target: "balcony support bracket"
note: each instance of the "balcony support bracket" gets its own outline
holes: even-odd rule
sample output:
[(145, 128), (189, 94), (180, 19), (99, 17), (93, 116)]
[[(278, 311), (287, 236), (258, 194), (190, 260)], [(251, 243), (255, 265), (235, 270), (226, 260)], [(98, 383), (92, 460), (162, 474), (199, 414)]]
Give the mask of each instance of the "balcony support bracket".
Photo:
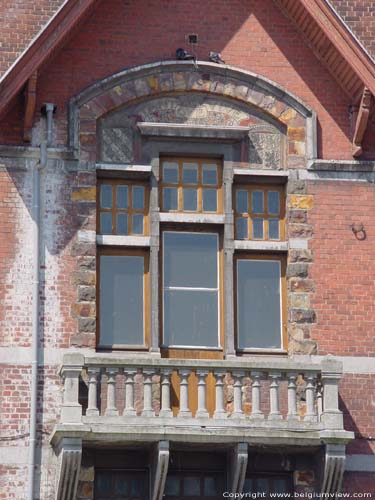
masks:
[(362, 141), (367, 127), (370, 110), (371, 100), (371, 93), (368, 88), (364, 87), (360, 104), (356, 121), (352, 145), (352, 155), (356, 158), (362, 154)]
[(248, 460), (248, 443), (239, 443), (234, 446), (231, 458), (231, 493), (242, 493), (245, 479)]
[(70, 438), (64, 437), (61, 441), (58, 450), (58, 458), (59, 462), (57, 483), (56, 496), (56, 500), (75, 500), (76, 498), (77, 488), (80, 470), (82, 453), (82, 438)]
[(336, 494), (341, 492), (342, 481), (345, 468), (345, 463), (346, 457), (344, 444), (332, 444), (326, 443), (325, 460), (322, 488), (322, 493)]
[(164, 495), (164, 491), (165, 483), (167, 475), (169, 462), (169, 441), (159, 441), (156, 446), (154, 462), (154, 468), (153, 489), (152, 500), (162, 500)]

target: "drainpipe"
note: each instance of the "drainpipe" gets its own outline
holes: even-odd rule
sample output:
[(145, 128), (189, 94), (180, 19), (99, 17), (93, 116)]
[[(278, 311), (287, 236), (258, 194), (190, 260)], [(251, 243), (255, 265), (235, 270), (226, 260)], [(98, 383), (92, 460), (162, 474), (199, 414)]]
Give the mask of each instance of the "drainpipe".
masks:
[(33, 169), (33, 194), (32, 217), (32, 245), (33, 249), (32, 306), (32, 350), (31, 373), (31, 387), (30, 420), (29, 455), (28, 462), (28, 475), (27, 500), (34, 500), (35, 470), (36, 431), (37, 415), (38, 362), (39, 322), (39, 279), (40, 257), (40, 249), (41, 245), (40, 238), (40, 172), (47, 164), (47, 149), (50, 145), (52, 140), (52, 132), (53, 114), (56, 107), (52, 104), (48, 103), (43, 106), (43, 111), (45, 111), (47, 118), (47, 140), (42, 141), (40, 147), (40, 159)]

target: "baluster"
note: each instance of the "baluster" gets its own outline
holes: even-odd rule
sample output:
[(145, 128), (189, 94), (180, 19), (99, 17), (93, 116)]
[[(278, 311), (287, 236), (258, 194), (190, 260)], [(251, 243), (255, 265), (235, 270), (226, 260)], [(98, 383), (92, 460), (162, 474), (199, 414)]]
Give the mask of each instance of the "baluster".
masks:
[(321, 383), (319, 383), (317, 387), (317, 393), (316, 397), (317, 401), (317, 405), (318, 421), (320, 421), (322, 416), (323, 410), (323, 388)]
[(273, 420), (274, 419), (282, 419), (282, 416), (279, 410), (279, 381), (281, 374), (276, 372), (272, 372), (268, 375), (271, 380), (270, 387), (270, 408), (269, 419)]
[(261, 377), (261, 372), (251, 372), (252, 386), (252, 407), (251, 418), (256, 419), (264, 419), (264, 416), (261, 410), (261, 385), (260, 381)]
[(143, 417), (149, 417), (154, 416), (154, 413), (152, 405), (152, 379), (154, 372), (150, 370), (143, 370), (143, 378), (144, 404), (142, 414)]
[(124, 373), (125, 377), (125, 406), (123, 416), (129, 417), (132, 416), (136, 416), (136, 412), (134, 408), (134, 382), (135, 384), (134, 377), (138, 370), (132, 369), (126, 369)]
[(288, 373), (288, 409), (287, 420), (299, 420), (297, 409), (297, 402), (296, 391), (297, 387), (296, 385), (297, 373)]
[(208, 374), (208, 371), (202, 370), (197, 370), (196, 372), (198, 379), (198, 406), (196, 414), (196, 418), (207, 418), (209, 415), (206, 406), (206, 378)]
[(315, 380), (316, 376), (313, 374), (309, 374), (306, 376), (307, 382), (305, 391), (306, 395), (306, 413), (304, 419), (305, 421), (309, 421), (313, 422), (317, 420), (317, 417), (315, 409)]
[(218, 419), (219, 418), (226, 418), (227, 414), (224, 408), (224, 378), (227, 372), (219, 371), (215, 371), (214, 373), (216, 381), (215, 382), (215, 407), (214, 418)]
[(87, 369), (88, 375), (88, 406), (86, 412), (86, 416), (95, 416), (99, 415), (99, 410), (97, 406), (97, 397), (98, 377), (100, 373), (100, 368), (91, 368), (91, 367)]
[(172, 371), (171, 369), (162, 369), (161, 374), (161, 408), (159, 414), (160, 417), (172, 417), (173, 415), (171, 408), (170, 399), (170, 378)]
[(188, 379), (190, 375), (190, 369), (179, 369), (180, 381), (180, 408), (178, 413), (178, 417), (191, 417), (192, 414), (189, 408), (189, 384)]
[(244, 413), (242, 409), (242, 380), (244, 376), (244, 372), (236, 372), (235, 374), (231, 374), (234, 380), (233, 389), (233, 398), (234, 406), (233, 410), (232, 417), (239, 418), (244, 418)]
[(107, 374), (107, 406), (105, 414), (107, 416), (118, 416), (118, 411), (116, 405), (116, 377), (118, 370), (117, 368), (107, 368), (106, 372)]

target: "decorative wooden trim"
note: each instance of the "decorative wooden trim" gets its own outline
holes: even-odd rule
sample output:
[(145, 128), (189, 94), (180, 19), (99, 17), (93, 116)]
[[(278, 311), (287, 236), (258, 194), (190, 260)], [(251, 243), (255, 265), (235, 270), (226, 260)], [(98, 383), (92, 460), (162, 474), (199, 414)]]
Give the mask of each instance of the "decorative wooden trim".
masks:
[(23, 138), (25, 142), (31, 142), (31, 135), (34, 116), (36, 103), (37, 76), (37, 70), (29, 77), (25, 91), (25, 104), (24, 127)]
[(35, 71), (42, 66), (51, 55), (61, 44), (68, 36), (77, 25), (97, 2), (99, 0), (70, 0), (64, 4), (31, 44), (20, 57), (19, 57), (0, 81), (2, 90), (0, 94), (0, 119), (4, 115), (11, 100), (22, 88)]
[(363, 88), (363, 92), (358, 112), (353, 139), (352, 146), (352, 151), (353, 157), (357, 157), (361, 155), (362, 151), (362, 142), (367, 126), (370, 111), (371, 97), (371, 93), (367, 87)]

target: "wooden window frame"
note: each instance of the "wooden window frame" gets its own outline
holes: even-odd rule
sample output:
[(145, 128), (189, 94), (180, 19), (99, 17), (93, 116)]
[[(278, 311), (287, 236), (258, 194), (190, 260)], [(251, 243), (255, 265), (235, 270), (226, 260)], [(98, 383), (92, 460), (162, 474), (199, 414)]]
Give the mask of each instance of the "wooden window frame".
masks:
[[(222, 231), (211, 225), (187, 224), (188, 225), (173, 224), (162, 227), (160, 231), (159, 275), (159, 344), (162, 356), (172, 358), (212, 359), (223, 359), (224, 351), (224, 268), (224, 260), (223, 237)], [(186, 233), (205, 233), (216, 234), (218, 238), (218, 283), (219, 287), (218, 300), (218, 347), (190, 346), (175, 346), (169, 347), (164, 344), (164, 317), (163, 313), (164, 307), (164, 295), (163, 291), (164, 273), (163, 259), (164, 253), (164, 239), (163, 235), (165, 232)]]
[[(240, 241), (285, 241), (286, 237), (285, 212), (285, 188), (283, 185), (267, 184), (241, 184), (237, 183), (233, 185), (233, 200), (234, 222), (234, 239), (237, 240), (237, 218), (243, 218), (247, 219), (248, 238), (239, 240)], [(252, 213), (251, 193), (254, 191), (260, 191), (264, 192), (264, 214)], [(275, 191), (279, 193), (280, 205), (280, 211), (279, 215), (268, 213), (268, 197), (267, 193), (270, 191)], [(252, 219), (258, 217), (264, 219), (264, 237), (262, 238), (256, 239), (252, 237), (252, 232), (253, 226)], [(237, 191), (247, 191), (248, 212), (246, 213), (237, 212)], [(280, 239), (269, 239), (269, 219), (278, 219), (280, 224)]]
[[(175, 213), (211, 214), (223, 214), (223, 161), (216, 158), (176, 157), (160, 157), (159, 200), (160, 212)], [(196, 163), (198, 164), (198, 184), (187, 184), (183, 183), (183, 171), (182, 164), (187, 162)], [(202, 164), (209, 163), (216, 164), (217, 168), (217, 185), (202, 185)], [(177, 188), (178, 193), (177, 200), (177, 210), (165, 210), (163, 206), (163, 187)], [(193, 211), (183, 210), (183, 188), (190, 188), (197, 188), (197, 210)], [(216, 190), (217, 194), (217, 211), (203, 211), (202, 200), (202, 193), (203, 189), (207, 189)], [(178, 183), (176, 184), (163, 182), (163, 162), (174, 162), (178, 164)]]
[[(97, 188), (97, 234), (108, 234), (106, 233), (101, 233), (100, 220), (100, 213), (112, 213), (112, 231), (111, 235), (118, 235), (117, 230), (117, 214), (128, 214), (128, 234), (120, 236), (129, 236), (140, 237), (149, 235), (150, 227), (149, 215), (150, 209), (150, 192), (149, 183), (142, 181), (134, 180), (105, 178), (101, 177), (98, 181)], [(144, 209), (134, 209), (132, 206), (132, 188), (135, 186), (144, 187)], [(112, 208), (101, 208), (101, 202), (100, 193), (102, 185), (112, 185)], [(128, 186), (128, 209), (117, 209), (117, 186)], [(132, 231), (132, 216), (135, 214), (142, 214), (144, 217), (142, 234), (134, 234)]]
[[(103, 350), (148, 351), (150, 346), (150, 257), (148, 249), (132, 249), (128, 247), (122, 247), (118, 248), (110, 247), (97, 247), (97, 277), (96, 298), (98, 311), (96, 325), (96, 341), (97, 349), (105, 351)], [(100, 318), (101, 314), (100, 293), (100, 272), (101, 256), (106, 256), (140, 256), (144, 258), (143, 301), (143, 308), (144, 320), (143, 322), (144, 330), (143, 334), (144, 338), (144, 344), (140, 345), (122, 344), (100, 344)]]
[[(288, 347), (288, 335), (287, 328), (288, 324), (287, 309), (287, 288), (286, 277), (287, 257), (282, 254), (249, 253), (247, 252), (237, 252), (234, 254), (233, 265), (233, 271), (234, 277), (233, 281), (234, 309), (234, 338), (236, 351), (238, 355), (249, 353), (258, 353), (285, 354)], [(238, 259), (239, 260), (279, 261), (281, 273), (280, 279), (281, 301), (280, 309), (281, 321), (280, 330), (281, 344), (281, 348), (254, 348), (250, 347), (241, 349), (238, 347), (239, 343), (238, 326), (238, 299), (237, 266)]]
[(198, 496), (191, 495), (187, 496), (180, 493), (176, 496), (164, 494), (164, 498), (169, 498), (185, 500), (191, 499), (194, 500), (198, 498), (200, 499), (209, 498), (214, 498), (211, 496), (206, 496), (203, 494), (204, 490), (204, 480), (208, 477), (212, 476), (216, 479), (220, 478), (223, 482), (222, 487), (224, 491), (227, 486), (225, 471), (221, 470), (211, 469), (193, 469), (183, 468), (185, 469), (175, 470), (173, 469), (168, 472), (167, 480), (169, 476), (170, 477), (175, 477), (179, 480), (180, 484), (180, 492), (182, 489), (182, 482), (186, 477), (193, 476), (199, 477), (199, 482), (200, 492)]
[[(114, 500), (122, 498), (124, 496), (121, 494), (114, 494), (114, 481), (115, 473), (121, 473), (130, 476), (138, 473), (139, 475), (143, 474), (147, 477), (147, 481), (144, 481), (143, 484), (144, 491), (142, 492), (144, 499), (149, 498), (150, 490), (150, 474), (148, 468), (143, 469), (121, 468), (105, 468), (101, 467), (99, 468), (95, 468), (94, 493), (94, 499), (99, 498), (98, 487), (98, 475), (101, 473), (112, 473), (111, 482), (111, 493), (106, 497)], [(129, 496), (131, 499), (131, 495), (126, 495)]]

